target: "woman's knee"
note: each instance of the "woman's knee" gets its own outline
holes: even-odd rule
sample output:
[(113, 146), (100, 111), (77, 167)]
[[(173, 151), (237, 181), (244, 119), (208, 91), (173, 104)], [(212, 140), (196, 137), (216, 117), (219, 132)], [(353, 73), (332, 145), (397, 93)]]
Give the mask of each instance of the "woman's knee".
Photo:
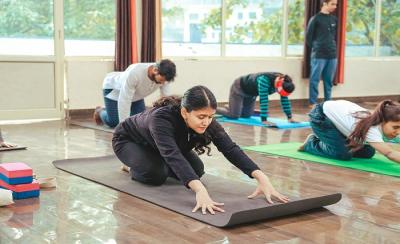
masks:
[(107, 120), (109, 121), (104, 121), (106, 125), (112, 128), (116, 127), (119, 123), (119, 121), (117, 120)]
[(368, 147), (367, 149), (366, 147), (365, 158), (371, 158), (375, 155), (376, 151), (374, 148), (370, 147)]
[(355, 157), (362, 158), (367, 158), (367, 159), (371, 158), (375, 155), (376, 151), (374, 148), (368, 145), (366, 145), (361, 149), (353, 153), (354, 158)]
[(168, 174), (164, 172), (159, 171), (161, 172), (154, 171), (142, 173), (135, 172), (135, 170), (133, 169), (131, 169), (131, 176), (132, 180), (135, 180), (145, 184), (157, 186), (164, 184), (168, 177)]

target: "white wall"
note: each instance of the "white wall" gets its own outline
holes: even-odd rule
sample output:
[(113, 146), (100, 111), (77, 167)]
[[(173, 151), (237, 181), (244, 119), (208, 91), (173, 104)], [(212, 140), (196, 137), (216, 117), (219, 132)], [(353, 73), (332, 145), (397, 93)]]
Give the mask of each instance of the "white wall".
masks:
[(69, 109), (76, 109), (93, 108), (96, 106), (104, 104), (102, 93), (102, 82), (105, 75), (113, 70), (113, 62), (105, 60), (101, 61), (92, 60), (80, 61), (71, 61), (67, 60), (65, 65), (66, 93), (66, 98)]
[[(241, 75), (254, 72), (267, 71), (279, 71), (291, 75), (296, 85), (296, 89), (290, 98), (295, 99), (304, 99), (308, 98), (308, 81), (301, 79), (301, 58), (283, 58), (281, 59), (257, 60), (176, 60), (177, 70), (178, 75), (173, 84), (173, 92), (176, 94), (181, 94), (187, 89), (194, 85), (202, 84), (210, 88), (216, 96), (219, 102), (226, 102), (228, 98), (230, 85), (234, 79)], [(334, 87), (333, 94), (334, 97), (352, 97), (373, 96), (400, 95), (400, 59), (387, 60), (375, 59), (348, 59), (345, 63), (345, 84)], [(68, 61), (66, 68), (69, 99), (69, 109), (79, 109), (92, 108), (103, 103), (101, 92), (102, 79), (106, 73), (112, 70), (113, 65), (112, 61)], [(156, 93), (146, 99), (148, 105), (160, 95)], [(275, 93), (270, 99), (279, 99)], [(322, 85), (320, 88), (320, 97), (322, 94)]]

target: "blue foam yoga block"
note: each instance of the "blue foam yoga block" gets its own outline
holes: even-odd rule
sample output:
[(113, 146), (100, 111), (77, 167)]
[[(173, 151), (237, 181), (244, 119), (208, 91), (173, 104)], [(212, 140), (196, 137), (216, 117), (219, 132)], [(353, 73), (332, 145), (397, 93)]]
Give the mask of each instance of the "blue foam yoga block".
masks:
[(12, 185), (23, 184), (27, 184), (32, 183), (33, 179), (33, 177), (31, 176), (20, 177), (14, 178), (9, 178), (4, 175), (0, 173), (0, 179), (8, 184)]
[(20, 199), (24, 199), (36, 197), (39, 197), (40, 193), (40, 190), (34, 190), (32, 191), (18, 192), (14, 192), (12, 193), (13, 197), (13, 199), (17, 200)]

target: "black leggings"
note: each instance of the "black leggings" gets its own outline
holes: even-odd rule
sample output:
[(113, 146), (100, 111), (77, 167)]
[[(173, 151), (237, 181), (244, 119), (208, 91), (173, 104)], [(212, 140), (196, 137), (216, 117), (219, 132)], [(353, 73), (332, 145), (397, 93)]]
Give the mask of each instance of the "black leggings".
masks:
[[(130, 167), (131, 179), (150, 185), (161, 185), (166, 181), (167, 177), (172, 177), (179, 180), (177, 176), (173, 173), (159, 153), (159, 152), (148, 146), (145, 146), (134, 142), (122, 136), (114, 135), (112, 143), (113, 149), (116, 155), (122, 163), (129, 167)], [(183, 153), (183, 155), (188, 161), (199, 178), (204, 174), (204, 165), (202, 161), (195, 152), (191, 151), (187, 153)]]

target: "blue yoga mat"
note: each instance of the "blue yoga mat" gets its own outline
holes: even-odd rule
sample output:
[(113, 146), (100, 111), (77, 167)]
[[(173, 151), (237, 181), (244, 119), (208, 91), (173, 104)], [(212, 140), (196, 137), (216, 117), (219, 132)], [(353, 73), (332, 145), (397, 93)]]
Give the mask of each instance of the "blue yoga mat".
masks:
[(262, 123), (260, 117), (258, 116), (252, 116), (249, 118), (230, 119), (225, 117), (218, 118), (216, 119), (220, 122), (225, 122), (238, 124), (256, 126), (268, 127), (282, 129), (299, 128), (303, 128), (310, 127), (310, 123), (308, 122), (289, 123), (286, 119), (272, 118), (268, 118), (268, 121), (272, 122), (276, 124), (276, 126), (268, 126)]

